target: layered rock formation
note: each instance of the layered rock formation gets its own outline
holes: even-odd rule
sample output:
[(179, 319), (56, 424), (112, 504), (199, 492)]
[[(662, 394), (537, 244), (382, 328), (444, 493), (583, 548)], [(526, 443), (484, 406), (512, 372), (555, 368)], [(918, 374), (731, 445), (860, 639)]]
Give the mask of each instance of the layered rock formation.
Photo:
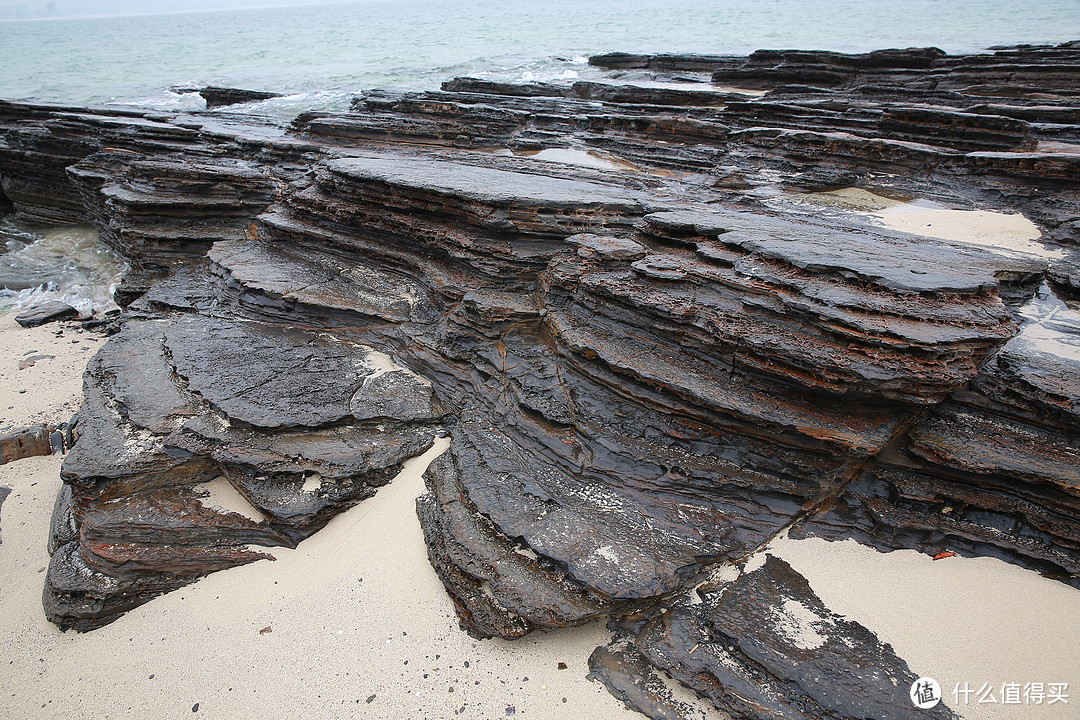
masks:
[[(213, 570), (263, 557), (253, 546), (293, 545), (389, 480), (400, 466), (445, 432), (451, 448), (430, 466), (417, 508), (434, 566), (471, 634), (510, 638), (607, 616), (620, 622), (620, 641), (594, 655), (594, 669), (616, 693), (655, 718), (680, 716), (653, 673), (663, 670), (733, 717), (843, 718), (887, 714), (902, 706), (913, 676), (905, 663), (866, 629), (830, 614), (799, 575), (776, 558), (722, 583), (708, 578), (743, 562), (778, 533), (857, 539), (883, 549), (914, 548), (1003, 557), (1080, 587), (1080, 479), (1077, 475), (1078, 321), (1057, 293), (1075, 287), (1080, 177), (1074, 47), (1012, 49), (956, 58), (931, 49), (868, 54), (758, 53), (750, 58), (621, 56), (593, 60), (613, 70), (607, 83), (509, 85), (459, 78), (437, 93), (365, 94), (348, 113), (305, 113), (285, 128), (266, 118), (144, 114), (7, 104), (0, 107), (0, 179), (16, 213), (38, 220), (88, 219), (134, 266), (118, 298), (126, 307), (121, 329), (87, 370), (80, 440), (66, 460), (53, 526), (45, 610), (60, 626), (86, 629)], [(795, 201), (844, 186), (929, 199), (956, 208), (1025, 212), (1056, 245), (1039, 255), (889, 231), (870, 218)], [(803, 619), (814, 633), (790, 636), (790, 616)]]
[(24, 458), (51, 454), (52, 448), (50, 440), (53, 430), (49, 425), (42, 424), (32, 426), (15, 428), (7, 427), (0, 430), (0, 464), (5, 464)]
[(710, 584), (696, 591), (697, 603), (684, 596), (610, 646), (598, 648), (589, 660), (595, 674), (618, 696), (649, 717), (682, 718), (697, 708), (668, 700), (658, 676), (660, 670), (695, 690), (701, 697), (729, 713), (728, 717), (765, 717), (801, 720), (808, 718), (938, 718), (955, 720), (958, 716), (942, 704), (927, 710), (916, 708), (908, 698), (909, 690), (918, 677), (894, 651), (863, 626), (832, 613), (817, 597), (805, 579), (781, 559), (768, 555), (763, 564), (731, 582)]

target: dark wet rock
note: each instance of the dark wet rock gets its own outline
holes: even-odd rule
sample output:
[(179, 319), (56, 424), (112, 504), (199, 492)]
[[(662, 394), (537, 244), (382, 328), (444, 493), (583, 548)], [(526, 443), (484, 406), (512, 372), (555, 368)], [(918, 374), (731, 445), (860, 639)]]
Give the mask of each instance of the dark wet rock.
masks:
[(712, 71), (713, 82), (729, 82), (753, 87), (763, 84), (799, 83), (821, 87), (829, 87), (859, 84), (870, 85), (883, 78), (896, 81), (897, 77), (910, 77), (905, 71), (926, 71), (948, 56), (937, 47), (881, 50), (862, 54), (847, 54), (825, 51), (777, 50), (758, 50), (746, 58), (732, 59)]
[(51, 454), (52, 450), (50, 439), (52, 428), (44, 423), (28, 427), (7, 428), (0, 432), (0, 464), (10, 463), (23, 458), (47, 455)]
[(79, 419), (79, 414), (75, 413), (68, 422), (62, 425), (64, 433), (64, 444), (67, 449), (73, 447), (79, 436), (79, 429), (78, 425)]
[(630, 708), (654, 720), (683, 720), (696, 716), (708, 716), (700, 707), (675, 699), (660, 673), (634, 645), (630, 637), (624, 635), (608, 646), (598, 647), (589, 658), (590, 678), (602, 682), (609, 691)]
[(124, 150), (135, 147), (183, 149), (190, 146), (198, 134), (195, 130), (172, 124), (145, 119), (141, 113), (56, 106), (37, 106), (3, 101), (0, 105), (0, 122), (4, 127), (0, 139), (0, 180), (4, 193), (13, 204), (17, 216), (29, 221), (50, 225), (83, 222), (87, 217), (80, 195), (67, 179), (66, 168), (106, 146)]
[(215, 241), (244, 238), (252, 217), (270, 204), (276, 186), (273, 177), (260, 165), (235, 159), (208, 157), (199, 163), (190, 155), (172, 158), (133, 158), (131, 154), (103, 150), (68, 168), (69, 179), (80, 191), (102, 240), (125, 257), (135, 260), (138, 269), (145, 272), (159, 270), (179, 260), (203, 255)]
[(236, 104), (272, 99), (281, 96), (279, 93), (213, 86), (209, 86), (196, 91), (205, 99), (208, 109)]
[[(79, 441), (65, 459), (62, 476), (71, 492), (54, 514), (54, 551), (46, 585), (45, 611), (58, 625), (86, 630), (113, 619), (115, 614), (212, 571), (266, 557), (247, 549), (248, 544), (292, 546), (323, 526), (334, 514), (368, 496), (397, 473), (402, 461), (427, 449), (433, 440), (428, 423), (437, 418), (429, 385), (385, 357), (354, 342), (291, 328), (186, 315), (128, 321), (89, 364), (79, 422)], [(381, 380), (396, 395), (394, 404), (374, 402), (366, 395), (365, 383)]]
[(567, 86), (550, 83), (505, 83), (470, 77), (458, 77), (442, 83), (441, 87), (443, 91), (455, 93), (480, 93), (492, 95), (523, 97), (565, 97), (569, 95)]
[(74, 307), (61, 302), (51, 301), (33, 307), (21, 313), (14, 318), (19, 325), (27, 328), (34, 327), (78, 316), (78, 312)]
[[(1074, 223), (1080, 204), (1076, 191), (1077, 154), (1047, 143), (1080, 144), (1068, 87), (1068, 59), (1076, 50), (1065, 47), (1013, 51), (995, 53), (998, 63), (983, 66), (979, 56), (941, 56), (937, 49), (885, 51), (860, 56), (770, 51), (757, 55), (761, 73), (777, 63), (790, 75), (765, 84), (778, 87), (761, 98), (732, 94), (724, 85), (740, 85), (738, 77), (714, 88), (707, 82), (687, 82), (642, 60), (614, 81), (566, 86), (516, 86), (471, 79), (456, 79), (441, 93), (369, 94), (355, 101), (352, 113), (301, 115), (293, 126), (303, 137), (348, 145), (377, 141), (460, 147), (565, 148), (568, 137), (641, 167), (718, 174), (718, 166), (739, 170), (756, 185), (780, 182), (791, 188), (818, 190), (856, 184), (911, 196), (931, 196), (960, 207), (973, 203), (1020, 210), (1044, 227), (1054, 240), (1080, 242)], [(1045, 85), (1038, 97), (987, 97), (977, 88), (945, 89), (954, 66), (1004, 75), (1032, 73)], [(799, 74), (807, 67), (840, 68), (849, 79), (837, 87), (814, 86)], [(711, 69), (757, 62), (741, 58), (711, 58)]]
[(1030, 97), (1045, 94), (1076, 95), (1076, 62), (1080, 51), (1067, 45), (1053, 47), (1041, 47), (1036, 50), (1002, 49), (992, 53), (951, 56), (936, 48), (918, 48), (882, 50), (863, 54), (846, 54), (826, 51), (760, 50), (743, 59), (732, 59), (712, 72), (713, 81), (752, 86), (773, 86), (786, 83), (800, 83), (821, 87), (884, 86), (901, 85), (915, 89), (956, 90), (982, 97)]
[(916, 547), (928, 552), (944, 546), (962, 554), (995, 556), (1033, 568), (1080, 587), (1080, 533), (1075, 519), (1080, 508), (1080, 475), (1077, 471), (1080, 430), (1080, 315), (1045, 291), (1025, 307), (1026, 325), (980, 371), (968, 386), (957, 391), (935, 407), (898, 443), (881, 454), (829, 509), (793, 529), (792, 536), (851, 537), (883, 548)]
[[(295, 427), (314, 427), (338, 422), (352, 415), (354, 395), (363, 395), (364, 387), (376, 371), (368, 349), (293, 328), (195, 318), (183, 318), (165, 328), (165, 341), (177, 375), (186, 382), (188, 389), (228, 417), (251, 426), (266, 428)], [(273, 362), (255, 366), (249, 361), (253, 357), (273, 358)], [(361, 400), (359, 411), (370, 417)]]
[[(918, 676), (885, 644), (866, 628), (831, 612), (812, 591), (805, 579), (782, 560), (768, 555), (763, 565), (723, 587), (703, 593), (695, 602), (678, 602), (644, 625), (631, 648), (619, 651), (630, 663), (642, 656), (655, 667), (667, 673), (734, 718), (822, 719), (959, 717), (942, 703), (930, 710), (920, 710), (909, 701), (909, 689)], [(594, 671), (618, 681), (623, 659), (606, 657), (614, 651), (599, 650), (589, 662)], [(646, 700), (655, 693), (645, 690)]]
[(435, 460), (426, 473), (429, 492), (417, 500), (417, 508), (428, 544), (429, 556), (454, 603), (464, 628), (476, 637), (519, 637), (536, 628), (567, 626), (602, 616), (611, 608), (609, 601), (584, 587), (553, 563), (540, 561), (527, 545), (513, 541), (476, 511), (469, 501), (460, 480), (457, 462), (453, 456), (444, 455)]
[[(683, 107), (666, 110), (650, 104), (617, 104), (571, 97), (526, 97), (485, 94), (482, 90), (497, 88), (478, 86), (471, 93), (370, 93), (355, 100), (352, 112), (345, 114), (311, 114), (298, 116), (292, 127), (304, 137), (346, 145), (376, 142), (395, 142), (468, 148), (519, 147), (523, 149), (565, 146), (568, 137), (579, 137), (586, 145), (608, 151), (624, 159), (636, 162), (639, 156), (662, 166), (712, 167), (721, 154), (715, 146), (726, 136), (727, 126), (718, 120), (718, 109)], [(672, 144), (669, 148), (654, 141), (659, 140)]]
[(652, 55), (615, 52), (590, 57), (589, 64), (609, 69), (643, 69), (667, 71), (711, 71), (736, 59), (736, 56), (721, 56), (686, 54), (660, 54)]
[[(346, 261), (338, 254), (316, 247), (285, 247), (256, 239), (216, 243), (208, 254), (211, 275), (221, 280), (223, 296), (243, 307), (246, 316), (283, 320), (302, 314), (311, 322), (319, 325), (355, 326), (386, 322), (432, 322), (436, 315), (431, 290), (421, 283), (385, 274)], [(155, 291), (150, 299), (160, 300), (165, 292)], [(207, 303), (208, 295), (192, 302)], [(190, 289), (194, 283), (183, 282), (183, 288)], [(205, 292), (213, 293), (208, 285)]]
[(729, 101), (745, 99), (745, 95), (714, 89), (706, 83), (687, 83), (659, 86), (589, 82), (581, 81), (573, 84), (572, 91), (575, 96), (585, 99), (599, 100), (615, 104), (706, 107), (711, 106), (720, 106)]
[[(1017, 261), (940, 246), (964, 271), (949, 271), (950, 263), (938, 258), (934, 274), (922, 280), (903, 259), (893, 271), (876, 267), (876, 292), (852, 283), (860, 257), (880, 257), (916, 241), (909, 237), (851, 234), (851, 243), (873, 243), (862, 251), (844, 245), (836, 228), (821, 236), (836, 238), (828, 259), (811, 242), (820, 227), (754, 215), (758, 237), (745, 233), (747, 216), (713, 211), (695, 215), (646, 215), (639, 240), (572, 236), (575, 253), (556, 255), (539, 281), (538, 306), (511, 308), (471, 292), (441, 334), (446, 359), (427, 358), (451, 404), (455, 391), (446, 362), (463, 363), (481, 373), (451, 429), (451, 460), (432, 466), (428, 482), (435, 498), (460, 498), (455, 515), (470, 509), (491, 523), (489, 544), (522, 543), (602, 602), (617, 607), (653, 600), (677, 589), (697, 568), (719, 559), (737, 560), (781, 528), (803, 508), (834, 491), (928, 403), (937, 401), (976, 372), (981, 361), (1016, 330), (1009, 312), (993, 290), (995, 261), (1003, 271)], [(426, 499), (420, 513), (430, 547), (452, 546), (455, 553), (432, 550), (433, 561), (462, 606), (463, 623), (478, 634), (519, 634), (522, 609), (498, 615), (496, 606), (508, 607), (492, 577), (470, 573), (489, 551), (474, 547), (476, 527), (446, 522)], [(661, 277), (635, 271), (636, 259), (663, 240), (663, 266), (680, 268)], [(485, 317), (517, 319), (498, 334), (498, 355), (490, 352), (491, 324)], [(777, 303), (795, 305), (806, 324), (796, 329), (793, 313), (770, 309), (769, 285)], [(525, 584), (509, 570), (495, 564), (494, 576), (518, 589)], [(883, 306), (903, 307), (906, 319), (887, 320), (879, 314)], [(807, 365), (785, 367), (795, 356), (772, 352), (796, 346)], [(934, 283), (942, 299), (932, 302), (919, 294), (922, 283)], [(873, 303), (873, 321), (856, 313), (858, 302)], [(832, 362), (805, 353), (829, 346)], [(736, 301), (741, 312), (728, 325), (726, 308)], [(574, 615), (562, 615), (548, 627), (573, 623)], [(921, 312), (938, 318), (932, 325), (917, 320)], [(806, 243), (782, 243), (785, 231)], [(752, 304), (740, 288), (754, 287)], [(822, 320), (811, 321), (816, 303)], [(803, 285), (805, 300), (793, 295)]]
[[(401, 203), (411, 195), (428, 203), (431, 209), (460, 223), (491, 233), (509, 232), (536, 237), (561, 238), (582, 230), (626, 226), (631, 218), (646, 213), (646, 197), (611, 186), (450, 163), (400, 157), (331, 159), (325, 166), (329, 175), (324, 186), (355, 194), (349, 199), (362, 200), (372, 192), (391, 190), (395, 200), (389, 194), (382, 202), (392, 212), (402, 210)], [(461, 248), (448, 247), (445, 251), (455, 254), (469, 253), (467, 241), (463, 238), (457, 241)], [(498, 253), (500, 248), (495, 246), (489, 252)]]
[[(153, 209), (155, 192), (167, 218), (179, 214), (183, 220), (184, 203), (177, 197), (185, 187), (197, 193), (205, 190), (209, 203), (194, 208), (194, 216), (231, 216), (225, 206), (250, 202), (252, 194), (236, 190), (237, 172), (227, 173), (227, 168), (252, 158), (262, 158), (266, 163), (259, 168), (274, 177), (292, 178), (299, 168), (294, 164), (311, 150), (307, 144), (283, 137), (283, 126), (274, 120), (247, 116), (219, 120), (211, 115), (164, 116), (147, 112), (94, 108), (77, 108), (0, 101), (0, 185), (19, 218), (39, 224), (56, 225), (93, 221), (103, 236), (123, 235), (123, 227), (110, 226), (102, 209), (105, 199), (94, 194), (115, 179), (122, 212), (146, 221), (148, 213), (139, 214), (137, 209)], [(228, 180), (215, 189), (213, 180), (199, 188), (200, 164), (220, 159)], [(96, 154), (105, 153), (73, 173), (67, 169)], [(125, 168), (126, 161), (149, 160), (148, 165)], [(178, 221), (179, 229), (191, 233), (190, 223)], [(156, 156), (165, 166), (158, 166), (149, 156)], [(157, 220), (156, 225), (167, 227), (167, 221)], [(178, 158), (171, 153), (192, 153)], [(204, 170), (200, 179), (208, 180)]]
[(1068, 256), (1053, 261), (1049, 268), (1048, 279), (1058, 293), (1065, 298), (1071, 300), (1080, 300), (1080, 251), (1074, 249)]

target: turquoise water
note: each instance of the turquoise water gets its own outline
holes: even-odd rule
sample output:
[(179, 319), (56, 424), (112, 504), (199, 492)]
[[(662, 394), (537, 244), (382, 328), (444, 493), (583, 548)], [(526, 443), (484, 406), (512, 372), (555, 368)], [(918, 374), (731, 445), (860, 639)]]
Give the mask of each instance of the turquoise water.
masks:
[(267, 111), (287, 113), (307, 108), (344, 108), (353, 93), (374, 87), (432, 89), (447, 78), (466, 74), (506, 80), (551, 80), (590, 76), (585, 56), (608, 51), (746, 53), (758, 48), (792, 47), (860, 51), (878, 48), (935, 45), (949, 51), (975, 51), (998, 43), (1057, 42), (1080, 38), (1080, 0), (674, 0), (663, 2), (652, 0), (372, 0), (347, 4), (160, 15), (0, 22), (0, 97), (86, 104), (120, 103), (168, 109), (200, 108), (199, 98), (167, 92), (173, 86), (213, 84), (280, 91), (292, 96), (264, 104)]

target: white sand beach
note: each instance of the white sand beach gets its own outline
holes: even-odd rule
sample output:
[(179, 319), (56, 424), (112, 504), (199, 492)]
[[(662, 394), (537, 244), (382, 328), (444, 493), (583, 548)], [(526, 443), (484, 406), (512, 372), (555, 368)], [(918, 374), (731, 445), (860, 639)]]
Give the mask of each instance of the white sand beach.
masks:
[(50, 324), (34, 328), (23, 328), (14, 321), (16, 312), (0, 313), (0, 427), (67, 422), (78, 408), (82, 393), (82, 373), (88, 361), (105, 341), (105, 335), (97, 332), (84, 331), (75, 324)]

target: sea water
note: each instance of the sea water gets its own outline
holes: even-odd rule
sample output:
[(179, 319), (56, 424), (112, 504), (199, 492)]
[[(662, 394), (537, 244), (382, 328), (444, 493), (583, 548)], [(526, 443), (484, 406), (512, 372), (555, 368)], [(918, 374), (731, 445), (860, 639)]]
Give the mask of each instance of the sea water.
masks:
[(282, 92), (288, 97), (263, 104), (262, 109), (286, 114), (304, 109), (343, 109), (354, 93), (373, 88), (435, 90), (443, 80), (465, 75), (512, 81), (546, 81), (590, 76), (587, 56), (611, 51), (744, 54), (763, 47), (863, 51), (887, 47), (937, 46), (949, 52), (976, 51), (996, 44), (1051, 43), (1080, 38), (1080, 0), (362, 0), (349, 3), (209, 12), (0, 22), (0, 98), (87, 104), (128, 104), (164, 109), (201, 108), (199, 96), (169, 93), (169, 87), (217, 85)]
[(9, 216), (0, 218), (0, 312), (26, 309), (47, 301), (59, 301), (71, 305), (82, 315), (101, 314), (117, 307), (113, 301), (112, 294), (127, 268), (122, 259), (99, 241), (96, 231), (89, 227), (42, 228), (17, 221)]

